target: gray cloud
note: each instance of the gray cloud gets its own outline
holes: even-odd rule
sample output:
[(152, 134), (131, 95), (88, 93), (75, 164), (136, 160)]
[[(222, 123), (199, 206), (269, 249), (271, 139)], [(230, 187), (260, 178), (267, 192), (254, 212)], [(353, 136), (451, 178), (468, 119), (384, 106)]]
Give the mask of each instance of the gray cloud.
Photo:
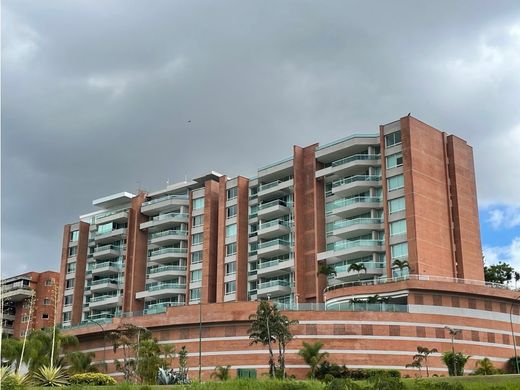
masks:
[(91, 199), (140, 186), (152, 191), (163, 187), (166, 180), (175, 181), (214, 169), (230, 175), (254, 175), (257, 167), (289, 155), (293, 144), (323, 143), (356, 132), (377, 132), (378, 126), (411, 112), (418, 118), (464, 138), (475, 147), (480, 203), (519, 203), (520, 181), (511, 168), (519, 165), (520, 135), (520, 7), (517, 1), (360, 2), (264, 1), (259, 2), (167, 1), (36, 1), (6, 0), (2, 10), (2, 244), (3, 274), (58, 267), (63, 226), (91, 209)]

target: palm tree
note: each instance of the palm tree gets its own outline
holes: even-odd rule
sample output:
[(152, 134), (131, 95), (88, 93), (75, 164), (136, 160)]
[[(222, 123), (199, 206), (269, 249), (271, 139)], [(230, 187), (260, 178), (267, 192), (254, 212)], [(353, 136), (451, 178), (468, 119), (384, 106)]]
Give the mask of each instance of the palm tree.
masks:
[(221, 381), (226, 381), (231, 378), (230, 377), (230, 365), (226, 365), (228, 366), (219, 366), (215, 367), (215, 372), (211, 373), (211, 378), (214, 378)]
[(272, 333), (274, 323), (273, 308), (268, 301), (261, 301), (258, 306), (256, 313), (249, 316), (249, 320), (252, 321), (251, 325), (248, 331), (250, 340), (250, 345), (259, 343), (268, 346), (269, 356), (269, 375), (273, 378), (275, 374), (275, 365), (272, 344), (275, 340)]
[(278, 359), (281, 379), (285, 379), (285, 358), (286, 346), (294, 337), (289, 327), (292, 325), (298, 324), (298, 320), (291, 320), (286, 316), (281, 314), (278, 309), (276, 305), (273, 308), (273, 316), (275, 321), (271, 332), (274, 338), (278, 343), (279, 355)]
[(348, 268), (348, 272), (357, 272), (358, 280), (359, 282), (360, 278), (360, 275), (361, 271), (367, 272), (367, 270), (364, 264), (362, 263), (352, 263)]
[(326, 361), (327, 357), (329, 356), (328, 352), (320, 352), (321, 348), (323, 347), (323, 343), (318, 341), (319, 342), (309, 343), (303, 342), (303, 348), (297, 353), (304, 359), (305, 363), (309, 365), (311, 370), (309, 374), (311, 379), (315, 379), (315, 374), (317, 369), (319, 365)]
[[(59, 329), (45, 328), (46, 329), (32, 331), (28, 336), (27, 357), (29, 371), (33, 372), (43, 366), (53, 367), (62, 365), (59, 355), (63, 354), (64, 347), (76, 346), (79, 342), (76, 336), (62, 334)], [(49, 353), (53, 348), (57, 353), (54, 354), (53, 360), (52, 362)]]
[(169, 363), (169, 367), (172, 368), (173, 366), (173, 360), (174, 360), (176, 356), (176, 352), (175, 345), (171, 344), (167, 344), (162, 346), (162, 352), (165, 358), (165, 362), (167, 359)]
[(317, 273), (317, 276), (324, 275), (328, 278), (328, 277), (333, 276), (337, 276), (337, 273), (334, 266), (330, 265), (329, 265), (325, 262), (321, 262), (319, 265)]
[(406, 269), (410, 270), (409, 262), (406, 260), (395, 259), (392, 264), (392, 268), (400, 270), (399, 271), (399, 275), (402, 276), (403, 270)]
[(428, 356), (431, 354), (436, 353), (439, 351), (435, 348), (429, 349), (426, 347), (418, 346), (417, 348), (417, 352), (418, 352), (414, 357), (414, 359), (418, 359), (424, 361), (424, 364), (426, 369), (427, 377), (429, 377)]
[(423, 376), (421, 374), (422, 362), (421, 364), (422, 360), (423, 359), (414, 357), (412, 363), (408, 364), (405, 365), (406, 368), (417, 368), (419, 372), (419, 376)]
[(92, 372), (97, 372), (98, 370), (96, 366), (92, 365), (92, 358), (95, 357), (95, 353), (91, 352), (86, 353), (79, 351), (70, 352), (65, 355), (65, 360), (69, 366), (68, 371), (71, 374), (85, 373)]
[(514, 275), (515, 283), (515, 289), (517, 289), (518, 280), (519, 282), (520, 280), (520, 273), (515, 271)]

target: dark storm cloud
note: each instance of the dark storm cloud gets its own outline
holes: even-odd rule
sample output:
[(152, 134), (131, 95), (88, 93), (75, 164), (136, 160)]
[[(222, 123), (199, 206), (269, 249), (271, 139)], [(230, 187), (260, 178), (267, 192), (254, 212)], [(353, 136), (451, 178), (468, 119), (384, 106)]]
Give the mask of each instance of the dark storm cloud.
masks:
[(475, 148), (480, 200), (487, 203), (515, 203), (520, 183), (510, 172), (511, 161), (519, 162), (520, 134), (520, 8), (517, 1), (372, 2), (242, 1), (231, 2), (197, 1), (36, 1), (4, 0), (2, 12), (2, 246), (3, 274), (58, 267), (63, 225), (90, 211), (92, 199), (125, 190), (134, 192), (139, 185), (150, 191), (162, 188), (168, 178), (171, 182), (214, 170), (231, 175), (254, 175), (257, 167), (291, 154), (291, 145), (324, 142), (356, 132), (376, 132), (379, 125), (411, 112), (418, 118), (467, 139)]

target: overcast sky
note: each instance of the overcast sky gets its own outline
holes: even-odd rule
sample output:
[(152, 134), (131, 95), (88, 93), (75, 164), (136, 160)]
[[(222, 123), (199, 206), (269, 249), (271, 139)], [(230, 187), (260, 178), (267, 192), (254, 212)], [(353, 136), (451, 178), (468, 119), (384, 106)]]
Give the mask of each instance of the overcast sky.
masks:
[(254, 1), (69, 1), (2, 1), (2, 276), (12, 275), (31, 270), (59, 269), (63, 224), (77, 221), (79, 215), (92, 211), (91, 200), (120, 191), (157, 190), (172, 182), (214, 170), (230, 175), (255, 175), (257, 167), (290, 155), (294, 144), (324, 143), (357, 132), (377, 132), (379, 126), (409, 113), (444, 131), (461, 136), (474, 147), (483, 241), (487, 261), (509, 260), (520, 267), (520, 17), (519, 0), (507, 1)]

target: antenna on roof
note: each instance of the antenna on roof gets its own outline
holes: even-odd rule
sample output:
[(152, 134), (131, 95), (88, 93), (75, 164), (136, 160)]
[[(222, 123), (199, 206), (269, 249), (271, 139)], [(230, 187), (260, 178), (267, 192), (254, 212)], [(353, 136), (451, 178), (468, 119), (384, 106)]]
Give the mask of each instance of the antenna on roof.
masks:
[(185, 175), (185, 180), (183, 181), (187, 182), (187, 175)]

